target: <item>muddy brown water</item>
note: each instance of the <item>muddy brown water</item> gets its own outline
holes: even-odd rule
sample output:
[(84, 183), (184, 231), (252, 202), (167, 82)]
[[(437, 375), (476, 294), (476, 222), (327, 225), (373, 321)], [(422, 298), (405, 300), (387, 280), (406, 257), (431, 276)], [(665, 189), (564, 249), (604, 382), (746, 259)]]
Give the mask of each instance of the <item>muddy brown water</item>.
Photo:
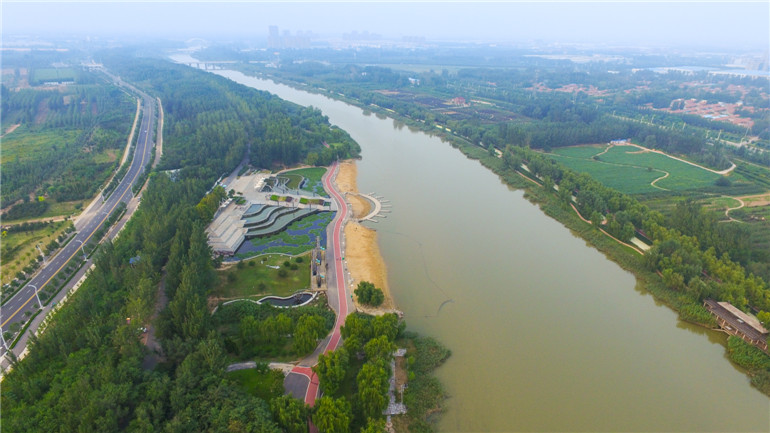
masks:
[(231, 71), (215, 72), (256, 89), (266, 90), (295, 103), (315, 106), (360, 143), (363, 157), (358, 166), (359, 191), (372, 192), (389, 200), (392, 211), (370, 227), (377, 228), (392, 292), (411, 329), (440, 340), (453, 351), (451, 359), (436, 372), (451, 397), (439, 422), (439, 431), (770, 431), (770, 400), (749, 385), (747, 376), (725, 358), (725, 335), (678, 321), (676, 314), (636, 286), (634, 277), (524, 199), (521, 191), (510, 189), (494, 174), (436, 137), (413, 130), (398, 122), (328, 98)]

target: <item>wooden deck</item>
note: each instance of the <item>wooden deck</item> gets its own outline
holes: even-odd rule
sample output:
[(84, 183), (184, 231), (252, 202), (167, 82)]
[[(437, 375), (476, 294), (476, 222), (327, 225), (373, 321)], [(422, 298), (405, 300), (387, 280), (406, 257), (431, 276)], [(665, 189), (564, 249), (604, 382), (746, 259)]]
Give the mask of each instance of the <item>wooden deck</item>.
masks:
[(731, 335), (738, 336), (748, 343), (754, 345), (767, 353), (768, 347), (767, 339), (769, 332), (754, 318), (741, 311), (732, 305), (726, 302), (718, 302), (714, 300), (705, 300), (704, 305), (717, 319), (720, 328)]

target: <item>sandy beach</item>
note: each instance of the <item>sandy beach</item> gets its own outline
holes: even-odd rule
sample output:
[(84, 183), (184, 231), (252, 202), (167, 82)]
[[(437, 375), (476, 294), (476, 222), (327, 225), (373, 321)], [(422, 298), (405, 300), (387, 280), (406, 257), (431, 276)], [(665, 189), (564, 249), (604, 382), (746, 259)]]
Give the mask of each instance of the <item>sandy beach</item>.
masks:
[[(386, 265), (380, 253), (376, 231), (366, 227), (354, 221), (350, 221), (346, 224), (345, 231), (346, 244), (345, 255), (349, 270), (356, 285), (361, 281), (369, 281), (382, 290), (386, 298), (381, 306), (376, 308), (369, 307), (359, 304), (356, 300), (356, 309), (371, 314), (379, 314), (387, 312), (392, 312), (395, 307), (388, 285)], [(353, 194), (358, 192), (356, 183), (357, 173), (357, 168), (354, 161), (346, 161), (340, 164), (340, 168), (336, 178), (336, 183), (340, 191), (347, 194), (346, 199), (351, 205), (356, 218), (366, 215), (370, 210), (371, 206), (368, 201)]]

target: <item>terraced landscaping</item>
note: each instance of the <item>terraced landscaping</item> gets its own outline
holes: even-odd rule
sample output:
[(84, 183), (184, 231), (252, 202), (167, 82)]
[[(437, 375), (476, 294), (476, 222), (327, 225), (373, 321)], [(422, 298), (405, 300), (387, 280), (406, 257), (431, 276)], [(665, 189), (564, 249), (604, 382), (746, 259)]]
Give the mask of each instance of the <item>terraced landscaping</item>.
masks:
[(303, 208), (305, 209), (295, 208), (288, 208), (282, 207), (271, 213), (270, 218), (251, 226), (246, 234), (246, 238), (250, 239), (254, 237), (261, 237), (271, 235), (282, 230), (293, 222), (304, 217), (318, 212), (318, 209)]
[(332, 212), (314, 210), (316, 213), (297, 220), (288, 225), (284, 231), (261, 237), (255, 237), (244, 242), (237, 251), (236, 257), (242, 259), (269, 253), (280, 253), (296, 255), (311, 250), (315, 244), (316, 238), (320, 236), (322, 245), (326, 245), (326, 228), (336, 214)]

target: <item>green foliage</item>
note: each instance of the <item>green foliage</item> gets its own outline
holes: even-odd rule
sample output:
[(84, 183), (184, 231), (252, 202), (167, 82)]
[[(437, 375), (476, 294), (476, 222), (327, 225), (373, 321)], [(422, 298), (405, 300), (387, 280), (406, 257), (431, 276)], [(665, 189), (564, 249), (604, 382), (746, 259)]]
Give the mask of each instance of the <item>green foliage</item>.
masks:
[(327, 354), (319, 354), (318, 363), (313, 367), (313, 371), (318, 375), (320, 382), (320, 386), (325, 395), (332, 395), (336, 394), (341, 383), (345, 378), (349, 360), (347, 350), (343, 347)]
[(309, 408), (303, 402), (288, 395), (283, 395), (270, 401), (270, 408), (274, 418), (278, 425), (287, 433), (306, 433), (308, 430), (308, 424), (307, 420), (309, 415)]
[(375, 360), (380, 359), (388, 362), (391, 360), (396, 349), (396, 345), (389, 339), (387, 335), (380, 335), (374, 338), (373, 338), (366, 343), (363, 348), (365, 355), (368, 360)]
[(213, 217), (219, 206), (227, 197), (227, 193), (223, 187), (218, 185), (200, 201), (196, 207), (196, 209), (199, 213), (202, 220), (208, 222), (212, 221)]
[(328, 433), (348, 433), (352, 419), (351, 405), (345, 399), (341, 398), (335, 399), (326, 395), (317, 400), (312, 418), (313, 423), (321, 432)]
[(770, 356), (754, 346), (747, 343), (740, 338), (735, 336), (729, 336), (727, 348), (730, 359), (742, 367), (751, 370), (765, 370), (770, 371)]
[(359, 301), (363, 303), (368, 305), (377, 306), (381, 305), (384, 300), (384, 295), (381, 289), (375, 287), (372, 283), (365, 281), (361, 281), (358, 285), (354, 292)]
[(294, 340), (295, 349), (298, 354), (303, 354), (310, 353), (316, 346), (317, 340), (323, 336), (326, 329), (322, 318), (318, 316), (306, 316), (301, 317), (298, 322), (294, 332)]
[(387, 398), (389, 373), (384, 360), (378, 358), (377, 360), (369, 361), (364, 364), (357, 377), (358, 393), (358, 399), (363, 414), (365, 418), (373, 418), (380, 417), (388, 402)]
[(376, 419), (368, 418), (366, 426), (361, 429), (361, 433), (384, 433), (386, 430), (386, 425), (385, 420), (381, 419)]

